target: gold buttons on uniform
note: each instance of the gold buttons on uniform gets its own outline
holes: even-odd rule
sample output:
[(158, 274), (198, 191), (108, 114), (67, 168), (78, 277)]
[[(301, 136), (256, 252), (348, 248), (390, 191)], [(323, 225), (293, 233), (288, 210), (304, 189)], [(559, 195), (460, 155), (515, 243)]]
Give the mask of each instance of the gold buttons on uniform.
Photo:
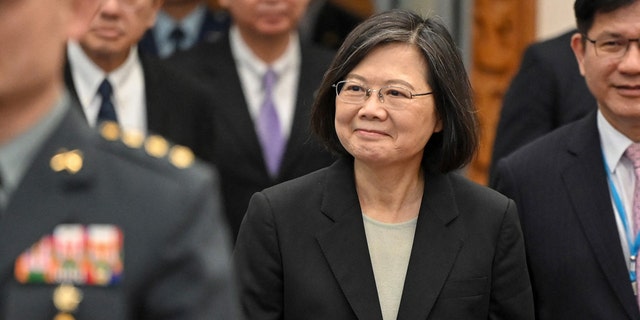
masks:
[[(103, 122), (100, 128), (100, 132), (103, 138), (110, 141), (115, 141), (120, 140), (127, 146), (135, 149), (143, 147), (146, 153), (155, 158), (162, 158), (168, 155), (168, 159), (175, 167), (183, 169), (191, 166), (194, 162), (196, 158), (192, 151), (187, 147), (179, 145), (171, 145), (166, 139), (159, 135), (151, 135), (147, 137), (140, 131), (126, 130), (121, 130), (119, 126), (114, 122)], [(51, 167), (56, 171), (66, 170), (73, 173), (75, 169), (79, 170), (82, 165), (82, 158), (80, 153), (80, 159), (75, 155), (57, 154), (51, 161)]]
[(54, 320), (74, 320), (72, 313), (76, 311), (78, 306), (82, 300), (83, 296), (81, 290), (70, 284), (62, 284), (54, 290), (53, 296), (53, 300), (54, 304), (58, 311), (58, 314), (54, 318)]
[(58, 172), (65, 170), (69, 173), (74, 174), (78, 172), (82, 169), (83, 165), (83, 155), (81, 151), (76, 149), (69, 151), (63, 149), (51, 158), (50, 163), (51, 168), (55, 171)]
[(180, 145), (176, 145), (171, 148), (169, 155), (169, 159), (171, 163), (175, 166), (179, 168), (187, 168), (192, 164), (195, 159), (193, 152), (188, 148)]
[(168, 142), (163, 138), (157, 135), (150, 135), (144, 143), (146, 152), (150, 155), (154, 157), (159, 158), (163, 157), (167, 154), (169, 147)]
[(123, 143), (131, 148), (140, 148), (145, 140), (145, 137), (143, 133), (138, 131), (125, 131), (123, 134), (122, 139)]
[(120, 137), (120, 129), (117, 123), (108, 121), (102, 123), (100, 128), (100, 132), (103, 137), (107, 140), (111, 141), (115, 141), (119, 139)]

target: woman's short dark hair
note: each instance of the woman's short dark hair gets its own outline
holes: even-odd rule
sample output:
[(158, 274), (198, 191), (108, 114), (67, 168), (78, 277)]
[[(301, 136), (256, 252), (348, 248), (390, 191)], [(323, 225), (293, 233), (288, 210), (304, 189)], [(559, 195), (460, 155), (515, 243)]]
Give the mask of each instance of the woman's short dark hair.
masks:
[(313, 131), (330, 151), (344, 156), (351, 157), (339, 141), (335, 128), (335, 91), (332, 85), (344, 79), (371, 51), (380, 46), (391, 43), (403, 43), (415, 45), (422, 54), (428, 66), (428, 72), (425, 76), (434, 93), (436, 112), (442, 123), (443, 130), (432, 135), (425, 148), (423, 159), (423, 167), (431, 167), (442, 172), (446, 172), (461, 168), (470, 162), (475, 153), (478, 144), (477, 121), (469, 79), (459, 52), (450, 34), (442, 22), (434, 18), (424, 18), (412, 12), (403, 10), (393, 10), (374, 15), (355, 28), (347, 37), (337, 53), (321, 84), (312, 109), (311, 125)]
[(597, 13), (607, 13), (631, 4), (638, 0), (576, 0), (574, 4), (574, 12), (576, 20), (576, 24), (579, 32), (586, 35), (591, 28), (596, 14)]

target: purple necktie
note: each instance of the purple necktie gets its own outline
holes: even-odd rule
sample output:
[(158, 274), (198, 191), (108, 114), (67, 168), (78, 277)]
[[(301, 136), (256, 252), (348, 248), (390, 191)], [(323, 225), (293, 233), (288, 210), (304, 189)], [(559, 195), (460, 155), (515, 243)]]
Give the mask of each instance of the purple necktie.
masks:
[(264, 100), (259, 111), (259, 116), (257, 129), (266, 165), (271, 176), (277, 175), (285, 144), (282, 135), (279, 118), (272, 98), (273, 91), (276, 81), (277, 75), (273, 70), (268, 69), (263, 78), (264, 92)]
[[(635, 238), (640, 230), (640, 143), (634, 143), (628, 147), (625, 153), (626, 156), (632, 161), (634, 169), (635, 177), (635, 181), (633, 201), (633, 213), (634, 235), (634, 239), (631, 240), (635, 242)], [(636, 263), (636, 277), (640, 275), (640, 263)], [(640, 295), (637, 295), (638, 303), (640, 306)], [(636, 280), (636, 284), (639, 282)]]

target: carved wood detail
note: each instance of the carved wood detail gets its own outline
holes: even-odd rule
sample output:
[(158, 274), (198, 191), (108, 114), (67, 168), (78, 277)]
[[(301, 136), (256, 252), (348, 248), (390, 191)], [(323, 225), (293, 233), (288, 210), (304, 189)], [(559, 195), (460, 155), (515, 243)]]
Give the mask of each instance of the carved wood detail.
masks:
[(535, 39), (535, 22), (536, 0), (475, 0), (474, 6), (472, 32), (472, 63), (470, 73), (480, 125), (480, 146), (478, 154), (467, 169), (467, 176), (478, 183), (487, 184), (488, 173), (495, 133), (497, 127), (502, 98), (513, 75), (519, 66), (521, 57), (526, 46)]

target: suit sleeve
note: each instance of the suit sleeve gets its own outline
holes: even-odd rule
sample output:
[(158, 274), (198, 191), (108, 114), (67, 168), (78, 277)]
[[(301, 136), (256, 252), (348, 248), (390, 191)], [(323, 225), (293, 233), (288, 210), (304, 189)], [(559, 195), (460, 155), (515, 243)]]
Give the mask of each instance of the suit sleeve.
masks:
[(509, 199), (497, 242), (492, 272), (490, 319), (534, 319), (533, 295), (527, 267), (523, 237), (515, 203)]
[(149, 289), (146, 295), (146, 319), (203, 319), (238, 319), (240, 311), (231, 263), (231, 247), (228, 229), (222, 217), (221, 202), (217, 180), (199, 179), (197, 186), (185, 186), (184, 212), (179, 213), (184, 217), (177, 225), (169, 227), (174, 231), (164, 244), (161, 271), (156, 278), (155, 282)]
[(239, 279), (241, 305), (246, 319), (257, 319), (266, 320), (283, 318), (283, 278), (282, 261), (276, 225), (272, 209), (266, 196), (262, 193), (255, 193), (249, 203), (248, 208), (240, 229), (234, 251), (234, 259)]

